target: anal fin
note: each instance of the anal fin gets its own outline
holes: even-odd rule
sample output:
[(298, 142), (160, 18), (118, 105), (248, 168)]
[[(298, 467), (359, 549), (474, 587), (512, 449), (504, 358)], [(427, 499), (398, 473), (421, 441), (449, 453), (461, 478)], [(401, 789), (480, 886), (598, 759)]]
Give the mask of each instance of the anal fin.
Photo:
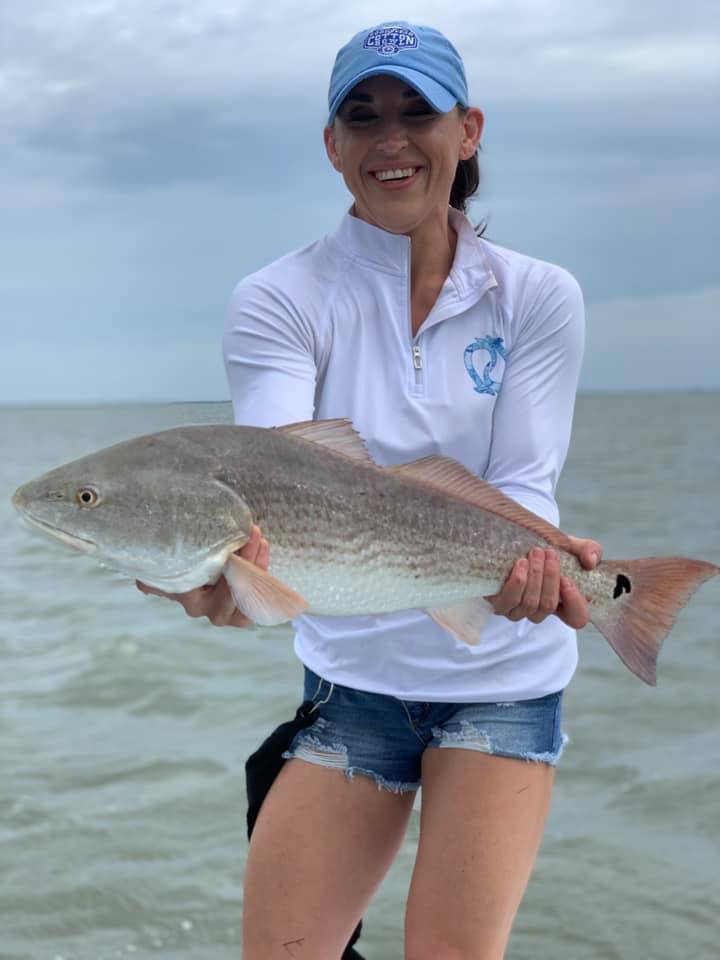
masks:
[(470, 645), (476, 645), (485, 626), (494, 612), (492, 605), (481, 597), (467, 600), (449, 607), (427, 610), (427, 614), (439, 625), (458, 639)]
[(308, 607), (307, 601), (291, 588), (258, 566), (232, 553), (228, 558), (223, 573), (239, 609), (251, 620), (260, 625), (275, 625), (286, 622), (303, 613)]

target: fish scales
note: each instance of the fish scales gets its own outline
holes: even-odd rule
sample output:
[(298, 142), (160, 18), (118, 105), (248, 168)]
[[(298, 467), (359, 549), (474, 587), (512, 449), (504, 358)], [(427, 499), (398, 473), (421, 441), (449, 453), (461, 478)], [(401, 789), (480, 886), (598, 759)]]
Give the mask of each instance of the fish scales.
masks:
[[(309, 457), (294, 438), (249, 429), (240, 441), (220, 435), (203, 437), (203, 443), (223, 462), (225, 482), (242, 495), (271, 545), (272, 571), (295, 587), (309, 602), (311, 612), (341, 614), (333, 600), (352, 596), (356, 613), (377, 613), (423, 605), (461, 600), (477, 596), (479, 585), (487, 592), (496, 590), (508, 574), (515, 557), (524, 556), (534, 546), (548, 545), (541, 537), (471, 505), (451, 499), (372, 466), (347, 461), (323, 448), (315, 448)], [(339, 589), (351, 573), (354, 591)], [(569, 556), (568, 568), (578, 570), (577, 562)]]

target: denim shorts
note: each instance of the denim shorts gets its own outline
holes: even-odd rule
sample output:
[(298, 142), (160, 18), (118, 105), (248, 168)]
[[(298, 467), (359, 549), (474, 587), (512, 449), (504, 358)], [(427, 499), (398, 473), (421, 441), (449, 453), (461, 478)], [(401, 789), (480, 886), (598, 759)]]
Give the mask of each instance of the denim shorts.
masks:
[(294, 758), (342, 771), (349, 777), (359, 773), (374, 779), (379, 788), (399, 793), (414, 790), (421, 786), (421, 757), (426, 748), (457, 748), (505, 757), (557, 765), (567, 739), (561, 729), (562, 691), (532, 700), (491, 703), (451, 703), (404, 700), (382, 694), (366, 692), (331, 683), (305, 667), (304, 700), (312, 700), (317, 706), (317, 718), (312, 725), (296, 734), (284, 758)]

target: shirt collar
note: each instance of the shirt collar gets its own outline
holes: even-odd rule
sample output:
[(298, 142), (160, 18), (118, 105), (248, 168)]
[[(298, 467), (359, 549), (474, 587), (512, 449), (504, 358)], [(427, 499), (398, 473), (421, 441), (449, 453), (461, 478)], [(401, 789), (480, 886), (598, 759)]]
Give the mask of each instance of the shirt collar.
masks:
[[(404, 276), (409, 275), (411, 242), (407, 236), (386, 231), (348, 213), (343, 218), (332, 239), (342, 250), (345, 255), (388, 273)], [(469, 221), (459, 210), (449, 207), (449, 221), (457, 235), (457, 245), (450, 276), (459, 293), (467, 293), (478, 287), (486, 288), (497, 285), (482, 245)]]
[(405, 275), (409, 272), (411, 242), (409, 237), (401, 234), (393, 234), (352, 215), (349, 211), (343, 218), (333, 238), (347, 255), (389, 272)]

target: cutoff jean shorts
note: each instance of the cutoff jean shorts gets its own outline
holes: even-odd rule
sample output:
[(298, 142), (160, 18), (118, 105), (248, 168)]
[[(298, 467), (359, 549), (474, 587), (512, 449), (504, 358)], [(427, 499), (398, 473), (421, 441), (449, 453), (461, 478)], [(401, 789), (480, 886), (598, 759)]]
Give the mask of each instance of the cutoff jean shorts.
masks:
[(558, 763), (567, 739), (561, 729), (562, 691), (539, 698), (512, 702), (466, 703), (426, 702), (400, 699), (387, 695), (361, 691), (325, 680), (305, 667), (304, 698), (315, 705), (317, 718), (312, 725), (296, 734), (283, 758), (294, 758), (342, 771), (349, 778), (358, 773), (372, 778), (379, 788), (398, 793), (417, 790), (421, 785), (421, 757), (426, 748), (456, 748), (553, 765)]

